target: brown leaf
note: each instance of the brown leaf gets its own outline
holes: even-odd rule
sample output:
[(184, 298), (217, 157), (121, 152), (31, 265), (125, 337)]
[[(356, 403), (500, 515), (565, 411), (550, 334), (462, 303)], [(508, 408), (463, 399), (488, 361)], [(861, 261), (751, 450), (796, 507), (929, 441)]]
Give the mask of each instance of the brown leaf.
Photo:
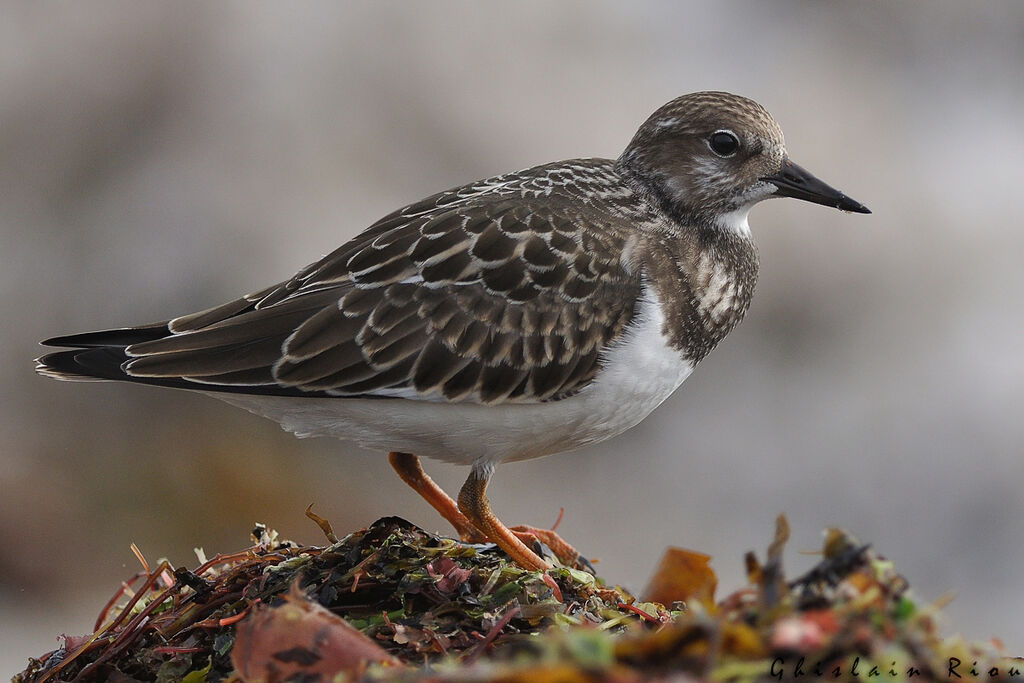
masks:
[(383, 663), (399, 666), (400, 662), (342, 619), (315, 603), (311, 602), (293, 585), (281, 606), (269, 608), (256, 606), (251, 615), (239, 624), (230, 658), (239, 678), (247, 683), (270, 683), (295, 677), (307, 681), (328, 681), (341, 672), (358, 678), (369, 663)]
[(470, 571), (460, 567), (448, 557), (443, 557), (427, 564), (426, 569), (433, 576), (439, 577), (435, 585), (438, 590), (445, 594), (451, 594), (455, 592), (461, 584), (465, 582), (471, 575)]
[(669, 546), (665, 552), (644, 593), (644, 600), (669, 605), (678, 601), (698, 601), (710, 609), (714, 604), (714, 594), (717, 584), (717, 579), (709, 564), (711, 557), (702, 553)]
[(93, 636), (89, 635), (74, 636), (66, 634), (61, 634), (58, 638), (62, 648), (66, 652), (71, 652), (92, 640)]

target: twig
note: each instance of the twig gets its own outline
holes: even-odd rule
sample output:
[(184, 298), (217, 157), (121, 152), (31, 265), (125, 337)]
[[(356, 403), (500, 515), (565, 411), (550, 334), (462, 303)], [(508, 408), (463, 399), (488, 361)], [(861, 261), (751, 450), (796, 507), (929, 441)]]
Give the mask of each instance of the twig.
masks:
[(497, 637), (513, 618), (519, 614), (521, 610), (520, 606), (517, 604), (506, 612), (495, 624), (483, 638), (469, 653), (463, 660), (468, 664), (472, 664)]
[(329, 521), (312, 512), (312, 510), (314, 503), (310, 503), (305, 511), (305, 515), (317, 524), (324, 534), (330, 543), (334, 544), (338, 543), (338, 538), (334, 533), (331, 525)]

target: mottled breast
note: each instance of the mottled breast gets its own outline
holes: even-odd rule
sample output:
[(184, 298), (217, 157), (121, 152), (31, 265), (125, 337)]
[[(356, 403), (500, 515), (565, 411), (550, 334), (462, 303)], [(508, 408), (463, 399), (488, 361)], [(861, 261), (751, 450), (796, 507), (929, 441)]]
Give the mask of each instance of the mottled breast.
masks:
[(704, 358), (741, 321), (749, 306), (757, 279), (758, 263), (756, 250), (749, 236), (722, 230), (702, 230), (688, 233), (684, 239), (673, 235), (660, 235), (646, 239), (644, 246), (647, 278), (664, 304), (665, 334), (672, 346), (681, 352), (686, 359), (695, 364)]

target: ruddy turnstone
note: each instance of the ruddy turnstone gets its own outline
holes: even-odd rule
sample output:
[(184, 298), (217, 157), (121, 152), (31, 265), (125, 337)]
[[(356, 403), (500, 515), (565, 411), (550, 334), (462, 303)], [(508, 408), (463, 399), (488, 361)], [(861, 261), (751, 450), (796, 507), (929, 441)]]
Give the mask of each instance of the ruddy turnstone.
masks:
[[(503, 525), (492, 512), (484, 491), (497, 464), (568, 451), (608, 439), (637, 424), (668, 397), (747, 312), (759, 265), (746, 217), (754, 204), (771, 197), (793, 197), (851, 212), (869, 213), (868, 209), (789, 161), (779, 125), (763, 107), (746, 98), (722, 92), (701, 92), (682, 96), (661, 107), (642, 125), (618, 160), (594, 158), (560, 161), (486, 179), (435, 194), (385, 216), (344, 245), (283, 282), (217, 307), (154, 324), (47, 339), (45, 345), (73, 348), (40, 357), (37, 371), (64, 380), (119, 380), (199, 391), (270, 418), (298, 436), (333, 436), (387, 452), (394, 469), (468, 540), (491, 540), (523, 567), (541, 570), (551, 565), (522, 541), (544, 540), (563, 561), (573, 561), (573, 550), (551, 531)], [(417, 455), (472, 466), (456, 503), (425, 474)]]

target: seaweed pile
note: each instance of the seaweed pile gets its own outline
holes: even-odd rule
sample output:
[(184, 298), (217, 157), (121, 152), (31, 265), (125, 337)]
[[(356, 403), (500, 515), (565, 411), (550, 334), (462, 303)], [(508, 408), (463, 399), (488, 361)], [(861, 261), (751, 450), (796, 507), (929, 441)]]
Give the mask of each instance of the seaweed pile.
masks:
[(971, 678), (1009, 680), (1024, 676), (1024, 660), (1006, 657), (996, 644), (983, 645), (941, 638), (936, 627), (937, 605), (920, 605), (890, 563), (844, 531), (828, 530), (819, 564), (799, 579), (786, 581), (781, 562), (789, 528), (781, 517), (763, 563), (750, 552), (745, 560), (749, 585), (715, 602), (716, 579), (704, 555), (672, 548), (666, 553), (642, 600), (580, 569), (557, 566), (545, 573), (522, 570), (491, 544), (471, 545), (429, 533), (392, 516), (337, 541), (326, 522), (311, 514), (332, 541), (327, 547), (298, 546), (257, 524), (250, 549), (201, 561), (197, 568), (147, 567), (126, 581), (102, 611), (92, 635), (62, 638), (61, 648), (33, 660), (13, 681), (149, 681), (153, 682), (396, 680), (608, 681), (671, 680), (749, 681), (884, 678), (888, 680)]

